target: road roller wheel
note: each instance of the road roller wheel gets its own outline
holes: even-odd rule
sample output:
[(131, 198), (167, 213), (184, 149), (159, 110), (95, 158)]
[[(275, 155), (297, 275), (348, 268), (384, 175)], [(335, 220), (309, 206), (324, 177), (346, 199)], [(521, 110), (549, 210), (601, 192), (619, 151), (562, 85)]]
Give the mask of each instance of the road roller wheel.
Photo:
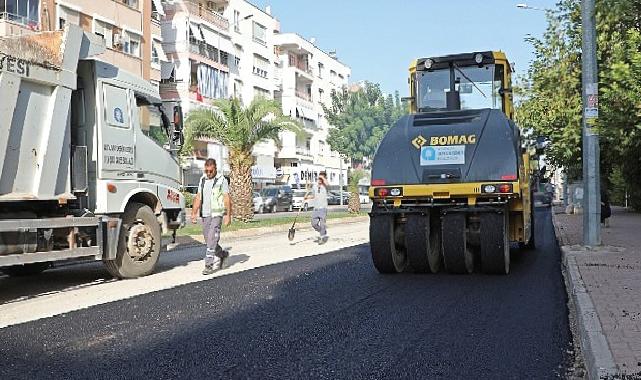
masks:
[(387, 274), (403, 272), (406, 268), (408, 264), (407, 254), (404, 250), (396, 245), (395, 240), (395, 224), (393, 215), (373, 215), (370, 219), (370, 245), (374, 267), (381, 273)]
[(445, 268), (449, 273), (462, 274), (467, 274), (472, 273), (474, 266), (473, 252), (467, 246), (465, 229), (466, 225), (466, 217), (464, 213), (451, 212), (443, 215), (441, 226), (441, 243), (443, 255), (443, 259)]
[(436, 273), (440, 270), (441, 264), (440, 233), (440, 221), (438, 217), (432, 217), (432, 212), (425, 215), (418, 214), (408, 215), (405, 227), (405, 245), (410, 265), (416, 273)]
[(509, 223), (509, 217), (506, 209), (499, 213), (489, 212), (480, 214), (480, 245), (481, 267), (483, 272), (489, 274), (508, 274), (510, 265)]

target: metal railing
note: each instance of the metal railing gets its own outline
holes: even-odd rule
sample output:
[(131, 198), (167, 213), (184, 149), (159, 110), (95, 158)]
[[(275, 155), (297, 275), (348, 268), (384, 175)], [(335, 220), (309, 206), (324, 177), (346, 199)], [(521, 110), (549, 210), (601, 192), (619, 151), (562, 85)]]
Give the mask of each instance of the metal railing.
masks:
[(24, 16), (6, 12), (0, 12), (0, 20), (6, 20), (15, 23), (23, 25), (28, 28), (34, 31), (40, 31), (40, 23), (39, 23)]
[(295, 92), (295, 96), (298, 98), (311, 102), (312, 100), (312, 98), (310, 94), (304, 91), (296, 90)]
[(195, 0), (183, 0), (184, 3), (187, 10), (190, 14), (195, 15), (225, 31), (229, 31), (229, 21), (223, 16), (219, 13), (207, 8), (206, 4), (199, 2)]

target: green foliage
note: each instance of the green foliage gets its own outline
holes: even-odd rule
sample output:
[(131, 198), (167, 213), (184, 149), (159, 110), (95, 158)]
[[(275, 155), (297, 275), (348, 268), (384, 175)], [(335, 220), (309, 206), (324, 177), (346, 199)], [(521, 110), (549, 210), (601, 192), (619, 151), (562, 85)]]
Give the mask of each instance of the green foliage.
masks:
[(355, 169), (350, 171), (348, 181), (348, 191), (352, 193), (358, 193), (358, 185), (360, 180), (367, 177), (367, 173), (364, 170), (360, 169)]
[[(616, 181), (622, 178), (631, 192), (631, 199), (641, 199), (641, 192), (631, 189), (641, 189), (641, 72), (641, 4), (635, 0), (597, 0), (596, 9), (599, 80), (599, 119), (596, 127), (600, 137), (602, 186), (612, 191)], [(553, 166), (563, 166), (571, 180), (581, 177), (581, 132), (582, 110), (581, 87), (581, 25), (579, 0), (563, 0), (558, 3), (556, 10), (548, 13), (548, 28), (542, 39), (530, 39), (537, 54), (525, 80), (520, 84), (518, 95), (523, 99), (517, 109), (517, 120), (522, 127), (533, 130), (534, 135), (542, 135), (550, 137), (551, 143), (546, 154)]]
[(189, 192), (183, 191), (182, 193), (184, 197), (185, 201), (185, 207), (188, 208), (192, 208), (193, 204), (194, 196), (193, 194)]
[(280, 104), (275, 101), (259, 97), (254, 99), (248, 107), (244, 108), (238, 99), (218, 99), (213, 102), (215, 109), (203, 108), (196, 109), (190, 112), (186, 120), (185, 141), (182, 151), (188, 154), (192, 152), (194, 140), (203, 137), (215, 139), (230, 149), (243, 152), (251, 152), (254, 146), (258, 143), (265, 140), (274, 140), (277, 144), (280, 142), (278, 134), (284, 130), (292, 130), (297, 132), (301, 130), (299, 123), (289, 117), (282, 115)]
[(406, 113), (400, 100), (398, 92), (394, 96), (390, 95), (384, 97), (379, 85), (367, 82), (364, 86), (355, 91), (332, 92), (332, 103), (330, 107), (323, 106), (328, 121), (334, 128), (330, 129), (329, 136), (327, 140), (332, 149), (355, 160), (360, 161), (366, 157), (372, 157), (384, 135), (399, 118)]

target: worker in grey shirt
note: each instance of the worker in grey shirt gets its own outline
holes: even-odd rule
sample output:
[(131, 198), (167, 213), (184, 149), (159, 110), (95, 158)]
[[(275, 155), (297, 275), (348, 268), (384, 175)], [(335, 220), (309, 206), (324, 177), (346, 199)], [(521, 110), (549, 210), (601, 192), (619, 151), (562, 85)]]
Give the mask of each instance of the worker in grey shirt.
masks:
[(312, 194), (307, 196), (306, 199), (313, 199), (313, 209), (311, 222), (312, 226), (320, 235), (317, 241), (321, 245), (326, 243), (328, 239), (326, 227), (327, 210), (328, 206), (327, 195), (327, 181), (325, 172), (320, 172), (317, 183), (312, 186)]
[(205, 258), (205, 268), (202, 275), (208, 275), (214, 273), (216, 267), (219, 269), (223, 268), (225, 260), (229, 255), (228, 251), (223, 250), (219, 244), (221, 228), (222, 223), (227, 227), (231, 222), (232, 209), (229, 194), (229, 186), (228, 182), (223, 175), (217, 172), (216, 161), (211, 158), (206, 160), (204, 167), (204, 173), (199, 182), (198, 192), (194, 200), (192, 210), (192, 222), (196, 223), (199, 215), (203, 221), (203, 233), (207, 247)]

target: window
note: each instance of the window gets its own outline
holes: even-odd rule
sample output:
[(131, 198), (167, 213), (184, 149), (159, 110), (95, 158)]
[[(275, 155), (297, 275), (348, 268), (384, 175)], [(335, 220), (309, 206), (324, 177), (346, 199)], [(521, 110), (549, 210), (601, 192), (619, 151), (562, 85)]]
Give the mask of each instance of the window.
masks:
[(229, 66), (229, 53), (226, 52), (221, 50), (220, 53), (220, 63), (225, 66)]
[(144, 97), (136, 97), (136, 100), (140, 122), (142, 132), (158, 145), (162, 147), (169, 143), (169, 131), (163, 124), (162, 115), (157, 105), (150, 104)]
[(63, 29), (65, 28), (66, 22), (65, 18), (60, 17), (58, 20), (58, 29), (62, 30)]
[(330, 73), (330, 82), (332, 83), (336, 83), (336, 81), (337, 73), (333, 70), (331, 70)]
[(320, 61), (318, 64), (318, 77), (322, 79), (323, 78), (323, 74), (324, 66)]
[(123, 45), (123, 52), (136, 57), (140, 57), (140, 49), (141, 43), (140, 38), (137, 34), (131, 33), (125, 31), (122, 36), (123, 40), (122, 47)]
[(240, 12), (236, 10), (234, 10), (233, 15), (234, 32), (240, 33)]
[(266, 27), (256, 22), (253, 22), (253, 40), (263, 45), (267, 45), (266, 36)]
[(113, 45), (113, 27), (109, 24), (99, 20), (94, 19), (93, 26), (93, 33), (101, 37), (102, 37), (105, 42), (106, 47), (111, 48)]
[(168, 62), (168, 60), (165, 54), (164, 53), (161, 41), (155, 38), (154, 38), (151, 45), (152, 49), (152, 53), (151, 60), (153, 67), (154, 65), (157, 70), (160, 66), (160, 62), (163, 61)]
[(131, 8), (138, 9), (138, 0), (122, 0), (122, 3), (126, 5)]
[(39, 24), (39, 0), (0, 0), (0, 13), (2, 17), (15, 22), (37, 28)]
[(254, 87), (254, 96), (255, 98), (259, 97), (268, 98), (270, 97), (270, 93), (268, 90), (258, 87)]
[(254, 54), (254, 62), (253, 71), (254, 75), (261, 76), (259, 77), (267, 78), (268, 76), (268, 70), (270, 65), (268, 60), (257, 54)]

